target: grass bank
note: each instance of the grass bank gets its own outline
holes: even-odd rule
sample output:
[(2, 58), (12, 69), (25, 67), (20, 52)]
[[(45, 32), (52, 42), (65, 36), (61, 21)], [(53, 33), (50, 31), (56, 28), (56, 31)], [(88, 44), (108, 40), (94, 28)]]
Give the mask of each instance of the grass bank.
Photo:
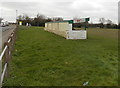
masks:
[(37, 27), (20, 27), (21, 31), (20, 29), (18, 33), (18, 38), (15, 45), (15, 50), (13, 54), (13, 58), (11, 63), (10, 66), (10, 77), (5, 80), (4, 82), (4, 86), (82, 86), (83, 83), (87, 81), (89, 82), (88, 86), (113, 86), (118, 85), (118, 42), (117, 37), (113, 37), (111, 36), (116, 36), (114, 33), (110, 36), (111, 35), (107, 36), (108, 35), (101, 33), (103, 32), (97, 32), (98, 34), (97, 33), (96, 35), (96, 30), (88, 30), (88, 39), (86, 40), (67, 40), (65, 39), (60, 36), (44, 31), (43, 28)]

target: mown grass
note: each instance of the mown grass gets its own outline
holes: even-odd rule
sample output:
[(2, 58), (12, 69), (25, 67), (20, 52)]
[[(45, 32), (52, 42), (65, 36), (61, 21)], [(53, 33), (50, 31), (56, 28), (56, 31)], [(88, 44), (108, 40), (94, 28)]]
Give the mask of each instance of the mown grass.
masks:
[(4, 80), (4, 86), (82, 86), (84, 82), (88, 81), (89, 82), (88, 86), (113, 86), (118, 85), (118, 42), (117, 38), (113, 37), (111, 37), (116, 35), (110, 35), (112, 36), (110, 37), (106, 35), (103, 36), (103, 34), (96, 35), (96, 31), (95, 33), (94, 30), (88, 31), (88, 39), (86, 40), (67, 40), (63, 38), (60, 36), (44, 31), (43, 28), (37, 27), (20, 27), (20, 29), (18, 33), (18, 37), (15, 46), (15, 50), (13, 53), (13, 57), (12, 61), (10, 65), (10, 77)]

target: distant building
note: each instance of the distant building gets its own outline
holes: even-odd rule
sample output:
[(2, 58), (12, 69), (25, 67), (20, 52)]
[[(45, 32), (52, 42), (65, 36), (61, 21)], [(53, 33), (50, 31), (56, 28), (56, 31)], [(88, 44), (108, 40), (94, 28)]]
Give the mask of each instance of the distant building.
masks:
[(118, 24), (120, 24), (120, 0), (118, 3)]

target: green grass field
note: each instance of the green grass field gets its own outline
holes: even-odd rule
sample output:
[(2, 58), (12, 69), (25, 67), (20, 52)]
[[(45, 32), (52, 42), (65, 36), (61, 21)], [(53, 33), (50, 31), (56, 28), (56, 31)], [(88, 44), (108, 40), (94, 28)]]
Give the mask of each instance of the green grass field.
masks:
[(88, 29), (88, 39), (86, 40), (67, 40), (60, 36), (44, 31), (43, 28), (37, 27), (20, 27), (20, 29), (18, 33), (18, 37), (15, 46), (15, 50), (13, 53), (13, 57), (12, 61), (10, 65), (10, 77), (4, 80), (4, 86), (82, 86), (84, 82), (89, 82), (88, 86), (113, 86), (118, 85), (118, 40), (117, 36), (118, 30), (106, 29)]

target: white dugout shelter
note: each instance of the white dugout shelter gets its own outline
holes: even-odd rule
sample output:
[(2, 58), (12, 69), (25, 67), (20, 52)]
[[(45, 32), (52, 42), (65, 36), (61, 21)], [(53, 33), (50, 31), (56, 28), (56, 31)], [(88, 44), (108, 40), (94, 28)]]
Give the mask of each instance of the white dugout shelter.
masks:
[(45, 30), (56, 34), (66, 38), (67, 39), (87, 39), (87, 30), (82, 29), (84, 30), (73, 30), (73, 20), (67, 20), (65, 21), (61, 21), (53, 22), (49, 22), (45, 23)]

